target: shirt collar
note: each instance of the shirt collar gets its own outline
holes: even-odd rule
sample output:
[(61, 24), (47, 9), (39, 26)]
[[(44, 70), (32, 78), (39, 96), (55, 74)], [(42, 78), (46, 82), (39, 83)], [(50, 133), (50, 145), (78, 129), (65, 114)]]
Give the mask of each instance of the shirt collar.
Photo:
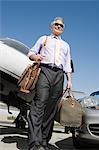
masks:
[(52, 38), (61, 39), (61, 36), (56, 36), (52, 34), (51, 35)]

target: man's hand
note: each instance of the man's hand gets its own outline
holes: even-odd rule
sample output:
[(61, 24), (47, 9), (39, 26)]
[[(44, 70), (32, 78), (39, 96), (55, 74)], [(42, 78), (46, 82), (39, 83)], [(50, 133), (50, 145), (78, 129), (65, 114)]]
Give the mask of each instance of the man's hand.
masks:
[(68, 72), (66, 75), (67, 79), (67, 87), (65, 88), (67, 88), (71, 90), (72, 90), (72, 73)]
[(42, 61), (45, 56), (43, 56), (40, 54), (32, 54), (29, 58), (34, 61)]
[(40, 55), (42, 54), (37, 54), (35, 57), (35, 61), (42, 61), (44, 57), (45, 56)]
[(72, 90), (72, 82), (71, 81), (67, 81), (67, 87), (65, 87), (69, 89)]

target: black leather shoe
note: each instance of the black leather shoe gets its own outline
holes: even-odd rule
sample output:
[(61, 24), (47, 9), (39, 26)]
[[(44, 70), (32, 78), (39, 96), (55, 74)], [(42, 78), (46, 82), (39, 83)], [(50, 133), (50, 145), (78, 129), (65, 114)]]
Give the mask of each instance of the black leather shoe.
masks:
[(32, 147), (28, 149), (30, 150), (45, 150), (45, 148), (40, 145), (35, 145)]
[(50, 150), (48, 146), (48, 144), (44, 144), (46, 145), (42, 145), (45, 150)]
[(42, 145), (43, 146), (45, 150), (51, 150), (48, 148), (48, 144), (45, 140), (44, 142), (43, 140)]
[(44, 146), (44, 149), (46, 150), (50, 150), (48, 146)]
[(46, 149), (42, 146), (38, 146), (36, 150), (44, 150)]

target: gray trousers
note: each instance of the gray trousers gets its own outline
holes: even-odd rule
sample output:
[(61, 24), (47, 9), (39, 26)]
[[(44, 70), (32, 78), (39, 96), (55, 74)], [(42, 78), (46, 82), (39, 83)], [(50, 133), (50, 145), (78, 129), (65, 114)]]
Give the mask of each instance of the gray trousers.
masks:
[(57, 101), (61, 95), (63, 91), (63, 87), (64, 75), (62, 70), (54, 71), (48, 68), (42, 66), (41, 68), (41, 72), (36, 86), (35, 96), (31, 104), (30, 110), (28, 118), (29, 132), (29, 146), (30, 144), (34, 144), (38, 145), (41, 144), (45, 145), (50, 139), (52, 135), (53, 127), (54, 123), (54, 119), (56, 111), (56, 105)]

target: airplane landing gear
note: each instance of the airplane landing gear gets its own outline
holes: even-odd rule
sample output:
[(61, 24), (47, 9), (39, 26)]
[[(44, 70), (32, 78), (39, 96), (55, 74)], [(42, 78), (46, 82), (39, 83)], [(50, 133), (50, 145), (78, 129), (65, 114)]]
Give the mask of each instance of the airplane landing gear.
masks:
[(25, 129), (26, 123), (26, 122), (23, 117), (22, 115), (19, 119), (19, 121), (18, 119), (15, 123), (17, 129), (18, 128)]
[(25, 129), (27, 120), (26, 117), (27, 112), (21, 110), (19, 114), (15, 120), (14, 122), (16, 126), (16, 128), (18, 128)]

